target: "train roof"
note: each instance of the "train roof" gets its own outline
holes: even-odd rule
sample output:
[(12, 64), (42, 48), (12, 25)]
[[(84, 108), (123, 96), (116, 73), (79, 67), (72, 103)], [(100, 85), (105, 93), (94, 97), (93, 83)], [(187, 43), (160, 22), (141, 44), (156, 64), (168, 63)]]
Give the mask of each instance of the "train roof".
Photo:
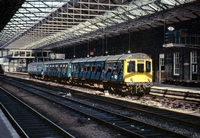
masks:
[(63, 63), (70, 63), (71, 60), (69, 59), (63, 59), (65, 60), (61, 60), (47, 61), (43, 63), (45, 64), (50, 64)]
[(75, 59), (71, 62), (73, 63), (77, 63), (80, 62), (78, 63), (85, 62), (94, 62), (109, 61), (116, 61), (130, 59), (150, 59), (150, 58), (147, 54), (143, 53), (133, 53), (135, 54), (131, 54), (115, 55), (106, 56), (96, 57), (85, 58)]
[(102, 56), (98, 57), (82, 58), (73, 59), (57, 60), (53, 61), (39, 62), (34, 62), (29, 64), (48, 64), (63, 63), (76, 63), (91, 62), (95, 62), (110, 61), (119, 61), (129, 59), (150, 59), (150, 58), (147, 54), (143, 53), (134, 53), (132, 54), (126, 54), (118, 55)]

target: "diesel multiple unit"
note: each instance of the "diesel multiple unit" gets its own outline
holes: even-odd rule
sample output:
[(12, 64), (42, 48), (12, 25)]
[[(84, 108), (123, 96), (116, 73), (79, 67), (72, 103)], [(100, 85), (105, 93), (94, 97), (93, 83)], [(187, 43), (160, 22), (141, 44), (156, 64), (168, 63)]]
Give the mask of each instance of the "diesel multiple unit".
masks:
[(128, 54), (108, 56), (95, 57), (75, 59), (61, 60), (54, 61), (40, 62), (30, 63), (28, 66), (28, 72), (32, 78), (33, 77), (48, 80), (53, 80), (65, 82), (69, 84), (78, 85), (83, 85), (91, 87), (101, 88), (110, 92), (117, 93), (136, 93), (139, 91), (145, 92), (152, 84), (152, 62), (151, 58), (147, 55), (143, 53), (136, 53), (134, 54)]

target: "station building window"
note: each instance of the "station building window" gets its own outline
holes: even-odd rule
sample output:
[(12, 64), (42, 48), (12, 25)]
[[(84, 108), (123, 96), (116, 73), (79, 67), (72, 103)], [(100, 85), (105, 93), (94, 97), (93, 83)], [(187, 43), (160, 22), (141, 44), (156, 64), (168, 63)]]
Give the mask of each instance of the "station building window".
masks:
[(192, 51), (190, 54), (191, 58), (190, 56), (191, 62), (192, 74), (197, 74), (197, 52), (196, 51)]
[(174, 75), (178, 76), (180, 73), (180, 59), (179, 52), (175, 52), (177, 53), (174, 53)]

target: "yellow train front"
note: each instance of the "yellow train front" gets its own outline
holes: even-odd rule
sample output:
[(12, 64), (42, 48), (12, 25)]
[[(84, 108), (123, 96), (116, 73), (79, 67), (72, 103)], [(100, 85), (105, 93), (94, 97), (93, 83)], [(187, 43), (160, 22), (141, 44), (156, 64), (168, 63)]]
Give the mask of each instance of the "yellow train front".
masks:
[(150, 57), (145, 54), (141, 53), (136, 53), (138, 54), (134, 54), (129, 58), (125, 60), (124, 61), (124, 71), (123, 78), (124, 82), (126, 85), (127, 86), (126, 89), (127, 90), (131, 93), (135, 93), (142, 92), (148, 93), (151, 86), (153, 85), (152, 80), (152, 59), (150, 59)]

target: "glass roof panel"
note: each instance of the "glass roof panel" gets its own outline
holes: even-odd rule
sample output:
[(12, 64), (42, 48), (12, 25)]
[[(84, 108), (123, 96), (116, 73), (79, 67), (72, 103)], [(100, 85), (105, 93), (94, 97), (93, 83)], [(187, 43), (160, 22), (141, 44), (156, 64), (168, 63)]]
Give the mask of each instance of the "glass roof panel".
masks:
[[(135, 23), (140, 17), (159, 12), (166, 9), (172, 8), (181, 4), (187, 3), (196, 0), (160, 0), (159, 2), (156, 0), (134, 0), (128, 1), (124, 0), (116, 4), (112, 0), (98, 1), (74, 1), (60, 0), (53, 1), (45, 0), (41, 1), (33, 0), (26, 0), (22, 6), (6, 26), (0, 33), (1, 37), (8, 39), (0, 39), (0, 45), (2, 48), (6, 47), (8, 48), (17, 47), (30, 49), (35, 48), (46, 47), (48, 44), (59, 43), (59, 41), (63, 41), (72, 43), (80, 40), (84, 40), (92, 38), (98, 36), (100, 36), (122, 30), (119, 28), (125, 29), (137, 24)], [(4, 30), (11, 30), (14, 32), (12, 33)], [(116, 26), (114, 30), (112, 26)]]

